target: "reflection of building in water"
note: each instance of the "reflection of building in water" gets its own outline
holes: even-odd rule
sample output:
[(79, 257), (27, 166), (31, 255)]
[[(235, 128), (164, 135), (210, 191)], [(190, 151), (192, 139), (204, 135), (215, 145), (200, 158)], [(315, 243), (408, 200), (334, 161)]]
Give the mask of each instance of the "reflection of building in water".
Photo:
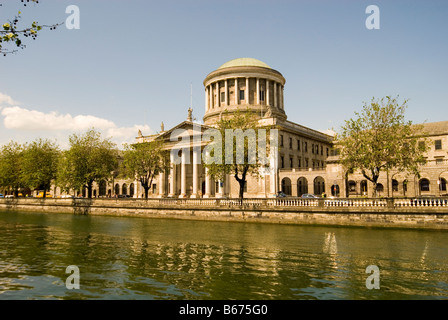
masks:
[(325, 238), (323, 248), (323, 252), (329, 255), (328, 258), (330, 261), (329, 267), (336, 269), (338, 268), (337, 255), (338, 251), (337, 246), (336, 237), (335, 233), (331, 232), (327, 232), (326, 234), (325, 232)]
[(337, 254), (337, 245), (335, 233), (331, 232), (327, 232), (329, 233), (325, 233), (325, 240), (323, 248), (323, 252), (326, 253), (333, 255)]

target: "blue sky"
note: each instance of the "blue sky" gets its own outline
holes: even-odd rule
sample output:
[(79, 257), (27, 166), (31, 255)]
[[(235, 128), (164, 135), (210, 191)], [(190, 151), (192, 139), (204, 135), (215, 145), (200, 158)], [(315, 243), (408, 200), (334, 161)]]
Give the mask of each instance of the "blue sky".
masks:
[[(121, 1), (89, 0), (41, 0), (38, 5), (22, 6), (19, 0), (3, 0), (0, 9), (0, 23), (4, 23), (18, 11), (22, 10), (23, 22), (35, 20), (42, 24), (64, 22), (68, 16), (65, 12), (67, 5), (77, 5), (80, 10), (80, 30), (68, 30), (64, 26), (55, 31), (43, 31), (36, 41), (26, 40), (27, 48), (7, 57), (0, 56), (0, 145), (12, 140), (23, 142), (33, 140), (37, 137), (54, 138), (62, 145), (66, 145), (68, 136), (73, 132), (82, 132), (85, 127), (92, 125), (104, 130), (105, 135), (114, 135), (115, 142), (131, 141), (140, 127), (144, 134), (157, 133), (163, 120), (167, 129), (186, 119), (192, 84), (194, 116), (200, 120), (204, 113), (204, 91), (202, 83), (206, 75), (227, 61), (240, 57), (257, 58), (282, 73), (286, 79), (285, 94), (285, 109), (289, 120), (317, 130), (337, 129), (371, 98), (391, 95), (409, 99), (407, 118), (415, 123), (448, 120), (448, 42), (447, 1), (409, 1), (319, 0), (309, 1), (221, 0)], [(366, 7), (373, 4), (380, 8), (380, 30), (369, 30), (365, 27)]]

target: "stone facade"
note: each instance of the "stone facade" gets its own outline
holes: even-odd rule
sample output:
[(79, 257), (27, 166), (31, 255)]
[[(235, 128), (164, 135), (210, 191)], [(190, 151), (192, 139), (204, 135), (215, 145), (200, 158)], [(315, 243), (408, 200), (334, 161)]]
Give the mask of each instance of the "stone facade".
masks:
[[(363, 197), (372, 195), (373, 185), (358, 172), (345, 177), (345, 173), (333, 151), (333, 136), (314, 130), (288, 120), (283, 94), (286, 81), (282, 74), (259, 60), (247, 58), (242, 58), (227, 62), (216, 70), (207, 75), (204, 81), (204, 110), (203, 124), (196, 123), (192, 118), (192, 109), (188, 110), (187, 120), (166, 131), (162, 122), (160, 133), (145, 137), (140, 131), (136, 140), (137, 144), (159, 138), (165, 140), (168, 150), (179, 147), (179, 143), (171, 141), (177, 131), (187, 132), (190, 139), (184, 146), (188, 152), (182, 152), (181, 163), (172, 165), (171, 171), (160, 175), (154, 182), (150, 193), (150, 197), (193, 198), (238, 198), (239, 185), (231, 175), (221, 181), (213, 181), (201, 164), (197, 164), (204, 147), (201, 137), (205, 130), (213, 127), (225, 111), (229, 112), (249, 109), (259, 117), (260, 124), (274, 125), (279, 129), (276, 163), (278, 169), (259, 180), (249, 176), (245, 197), (250, 198), (274, 197), (279, 190), (291, 196), (299, 197), (305, 193), (341, 197)], [(422, 196), (439, 196), (447, 194), (448, 166), (448, 121), (424, 124), (422, 134), (428, 137), (431, 147), (427, 154), (427, 165), (421, 168), (421, 177), (411, 176), (402, 172), (392, 171), (379, 177), (379, 196), (409, 197)], [(139, 198), (143, 196), (143, 190), (137, 181), (116, 180), (101, 186), (94, 185), (94, 195), (103, 196), (126, 195), (130, 197)], [(191, 148), (191, 142), (196, 140), (201, 141)]]
[[(191, 136), (200, 135), (208, 128), (213, 127), (224, 111), (231, 112), (238, 109), (251, 110), (255, 115), (259, 115), (260, 123), (276, 126), (279, 130), (277, 165), (279, 169), (273, 174), (267, 175), (262, 179), (248, 178), (246, 198), (272, 197), (280, 190), (291, 196), (300, 196), (305, 193), (342, 197), (370, 196), (373, 186), (359, 173), (352, 174), (346, 179), (342, 168), (338, 163), (338, 157), (333, 154), (333, 137), (287, 120), (283, 95), (284, 88), (286, 81), (282, 74), (257, 59), (243, 58), (229, 61), (208, 75), (204, 79), (205, 97), (204, 105), (205, 111), (202, 125), (193, 122), (189, 119), (172, 129), (153, 136), (138, 136), (137, 143), (156, 139), (164, 139), (169, 144), (168, 149), (173, 148), (170, 137), (176, 129), (187, 130)], [(394, 171), (390, 172), (388, 180), (385, 174), (380, 177), (379, 196), (395, 196), (412, 197), (420, 195), (440, 196), (447, 193), (446, 184), (448, 177), (448, 121), (424, 124), (424, 133), (431, 141), (431, 149), (427, 154), (428, 163), (421, 170), (422, 177), (418, 178)], [(154, 185), (154, 196), (190, 198), (201, 197), (237, 197), (239, 186), (234, 178), (229, 176), (223, 181), (214, 181), (209, 177), (202, 165), (182, 164), (174, 165), (170, 173), (163, 174)], [(189, 159), (200, 156), (202, 149), (190, 152)]]

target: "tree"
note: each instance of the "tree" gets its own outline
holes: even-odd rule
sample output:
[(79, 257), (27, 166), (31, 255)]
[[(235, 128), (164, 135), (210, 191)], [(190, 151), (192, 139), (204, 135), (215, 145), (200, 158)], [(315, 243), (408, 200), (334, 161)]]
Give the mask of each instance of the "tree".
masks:
[(166, 172), (169, 168), (169, 159), (168, 154), (164, 149), (163, 141), (159, 140), (154, 140), (154, 141), (129, 145), (125, 145), (125, 150), (123, 156), (123, 160), (121, 168), (126, 177), (135, 178), (138, 180), (145, 191), (145, 198), (148, 198), (149, 189), (151, 188), (154, 178), (161, 173)]
[(56, 177), (57, 170), (60, 151), (56, 143), (49, 140), (38, 139), (28, 145), (25, 145), (22, 158), (22, 179), (23, 185), (35, 190), (43, 190), (43, 197), (46, 198), (46, 191), (49, 190)]
[[(204, 165), (208, 170), (209, 175), (222, 181), (227, 174), (232, 174), (239, 185), (239, 199), (242, 200), (244, 196), (244, 191), (248, 175), (258, 178), (262, 178), (260, 169), (268, 166), (265, 161), (261, 161), (260, 155), (257, 151), (259, 146), (259, 139), (262, 127), (259, 125), (258, 118), (249, 110), (244, 111), (238, 110), (234, 113), (224, 112), (221, 118), (217, 123), (217, 130), (221, 139), (215, 139), (205, 148), (210, 151), (210, 159), (204, 160)], [(266, 137), (270, 129), (265, 127)], [(265, 150), (268, 150), (269, 146), (267, 143)]]
[[(63, 23), (61, 23), (51, 25), (41, 25), (35, 21), (29, 26), (23, 27), (19, 26), (19, 23), (22, 18), (21, 11), (18, 11), (18, 14), (11, 20), (5, 22), (0, 25), (0, 54), (3, 54), (5, 56), (10, 53), (16, 53), (18, 50), (12, 50), (4, 49), (2, 45), (10, 43), (16, 47), (22, 49), (26, 47), (23, 43), (24, 38), (31, 38), (35, 40), (42, 29), (47, 28), (51, 30), (55, 29)], [(22, 0), (23, 6), (25, 6), (31, 2), (38, 4), (39, 0)]]
[(350, 173), (358, 168), (366, 179), (374, 184), (373, 196), (376, 197), (376, 193), (379, 176), (382, 171), (388, 172), (393, 168), (402, 171), (406, 171), (419, 176), (419, 166), (425, 163), (424, 153), (427, 148), (418, 142), (424, 140), (421, 125), (412, 125), (411, 121), (405, 121), (405, 111), (407, 107), (407, 99), (400, 105), (396, 99), (389, 96), (381, 99), (372, 98), (371, 103), (364, 103), (362, 113), (355, 112), (356, 118), (345, 121), (345, 125), (341, 127), (341, 132), (336, 137), (336, 145), (340, 150), (341, 162)]
[(118, 152), (115, 144), (108, 139), (102, 139), (101, 134), (93, 129), (82, 135), (73, 134), (69, 139), (70, 148), (62, 153), (60, 164), (58, 170), (58, 183), (62, 188), (66, 190), (70, 189), (79, 190), (87, 188), (88, 194), (88, 198), (92, 198), (92, 190), (93, 182), (99, 182), (111, 178), (113, 171), (118, 167)]
[(12, 141), (6, 145), (2, 146), (0, 153), (0, 185), (3, 187), (13, 191), (17, 197), (19, 189), (23, 187), (22, 173), (23, 151), (23, 146), (16, 142)]

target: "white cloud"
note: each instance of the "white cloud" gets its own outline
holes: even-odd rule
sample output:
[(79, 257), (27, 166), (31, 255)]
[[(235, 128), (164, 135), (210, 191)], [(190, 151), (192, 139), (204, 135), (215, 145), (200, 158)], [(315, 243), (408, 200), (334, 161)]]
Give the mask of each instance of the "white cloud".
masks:
[(92, 127), (99, 129), (107, 129), (115, 127), (114, 123), (108, 120), (88, 115), (79, 115), (74, 117), (69, 114), (61, 115), (56, 112), (44, 113), (39, 111), (31, 110), (15, 106), (3, 108), (2, 113), (4, 117), (4, 124), (7, 129), (29, 130), (27, 131), (41, 130), (60, 131), (58, 130), (74, 131), (85, 130)]
[(150, 134), (150, 127), (135, 125), (131, 127), (119, 127), (113, 122), (109, 120), (90, 115), (79, 115), (73, 116), (69, 114), (60, 114), (56, 112), (45, 113), (40, 111), (30, 110), (16, 106), (13, 107), (4, 107), (1, 111), (1, 115), (5, 117), (3, 122), (6, 129), (20, 130), (22, 132), (33, 132), (35, 135), (56, 136), (60, 137), (63, 133), (79, 132), (94, 128), (102, 133), (105, 137), (109, 137), (121, 147), (121, 143), (129, 143), (134, 141), (139, 129), (146, 134)]
[(9, 96), (0, 92), (0, 105), (16, 105), (17, 103)]

